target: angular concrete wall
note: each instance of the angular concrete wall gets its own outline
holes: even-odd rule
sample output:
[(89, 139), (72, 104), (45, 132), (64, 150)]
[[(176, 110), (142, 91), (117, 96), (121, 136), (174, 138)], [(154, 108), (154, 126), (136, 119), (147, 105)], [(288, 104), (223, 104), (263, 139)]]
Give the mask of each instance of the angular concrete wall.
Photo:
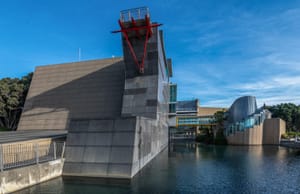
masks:
[[(124, 93), (123, 98), (122, 116), (142, 116), (154, 119), (157, 119), (158, 114), (164, 113), (164, 122), (166, 122), (168, 112), (169, 90), (169, 76), (166, 71), (168, 64), (165, 55), (162, 31), (158, 31), (155, 27), (153, 30), (153, 34), (149, 40), (145, 61), (145, 71), (143, 74), (139, 74), (135, 63), (124, 38), (123, 39), (123, 46), (124, 60), (126, 68), (126, 76)], [(144, 46), (144, 39), (137, 39), (133, 38), (131, 41), (135, 51), (137, 51), (138, 58), (142, 58)], [(162, 116), (158, 119), (161, 120)]]
[(168, 134), (166, 133), (165, 126), (157, 126), (158, 122), (148, 118), (140, 117), (130, 117), (111, 120), (75, 120), (71, 121), (68, 137), (66, 151), (66, 161), (64, 167), (63, 175), (68, 176), (108, 177), (113, 178), (131, 178), (164, 148), (167, 146), (168, 140)]
[(156, 119), (157, 117), (157, 107), (158, 85), (158, 75), (153, 75), (151, 76), (139, 76), (134, 78), (130, 78), (126, 79), (125, 84), (125, 88), (123, 97), (122, 116), (142, 116), (151, 118)]
[(135, 146), (134, 153), (132, 168), (132, 174), (133, 176), (141, 169), (153, 159), (159, 153), (165, 148), (167, 147), (168, 143), (168, 126), (165, 125), (161, 122), (155, 121), (155, 120), (143, 117), (137, 117), (137, 126), (136, 131), (137, 129), (138, 134), (135, 138), (135, 142), (137, 143), (137, 146)]
[(279, 118), (273, 118), (271, 119), (266, 119), (264, 122), (263, 142), (263, 144), (278, 145), (280, 144), (281, 136), (283, 134), (286, 132), (286, 126), (285, 121)]
[[(168, 145), (168, 127), (169, 75), (171, 64), (166, 61), (162, 32), (155, 28), (147, 46), (144, 74), (140, 74), (134, 62), (126, 43), (123, 38), (124, 59), (108, 59), (39, 67), (36, 69), (19, 125), (18, 130), (34, 129), (39, 130), (51, 129), (62, 130), (68, 130), (66, 149), (66, 159), (63, 174), (71, 176), (80, 176), (126, 178), (130, 178)], [(144, 53), (144, 39), (131, 38), (131, 42), (139, 59)]]
[[(126, 46), (124, 50), (125, 70), (125, 82), (120, 116), (109, 119), (99, 117), (94, 119), (72, 119), (68, 129), (69, 133), (67, 138), (66, 159), (63, 175), (68, 176), (80, 176), (99, 177), (122, 178), (131, 178), (162, 150), (168, 145), (168, 123), (169, 77), (166, 73), (166, 67), (167, 67), (162, 39), (162, 33), (159, 33), (155, 30), (149, 43), (150, 48), (147, 53), (145, 64), (145, 73), (140, 75)], [(135, 50), (139, 50), (140, 44), (136, 39), (134, 43)]]
[(136, 129), (136, 117), (130, 118), (106, 120), (105, 119), (99, 120), (71, 120), (66, 146), (66, 160), (63, 173), (64, 175), (73, 176), (105, 177), (124, 178), (131, 178), (132, 176), (131, 168), (133, 159), (134, 147), (138, 145), (135, 141), (135, 137), (138, 132)]
[(110, 59), (87, 61), (72, 63), (37, 67), (35, 71), (18, 128), (18, 130), (43, 130), (47, 129), (52, 130), (65, 130), (70, 119), (83, 118), (113, 118), (121, 115), (122, 99), (125, 78), (124, 71), (125, 67), (121, 58), (116, 59)]

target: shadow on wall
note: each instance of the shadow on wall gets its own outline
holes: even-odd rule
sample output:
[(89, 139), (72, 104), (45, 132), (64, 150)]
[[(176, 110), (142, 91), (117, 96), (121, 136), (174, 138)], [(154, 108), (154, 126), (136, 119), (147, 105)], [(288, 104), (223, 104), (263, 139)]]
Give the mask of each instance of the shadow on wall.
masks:
[(18, 128), (18, 130), (45, 129), (57, 129), (62, 130), (66, 129), (70, 119), (107, 119), (121, 116), (122, 102), (122, 98), (124, 90), (125, 74), (125, 69), (124, 62), (120, 60), (112, 64), (112, 60), (103, 63), (101, 59), (97, 61), (90, 61), (61, 65), (46, 66), (37, 68), (30, 89), (21, 118)]

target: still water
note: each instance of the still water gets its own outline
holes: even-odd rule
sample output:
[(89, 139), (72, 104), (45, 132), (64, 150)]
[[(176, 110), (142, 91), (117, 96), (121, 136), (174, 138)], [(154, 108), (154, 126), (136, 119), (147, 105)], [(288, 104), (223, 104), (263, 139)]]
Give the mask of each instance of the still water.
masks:
[(210, 146), (191, 143), (176, 143), (171, 145), (160, 154), (137, 175), (130, 182), (126, 181), (76, 179), (74, 180), (59, 178), (52, 180), (19, 192), (18, 194), (30, 193), (31, 194), (92, 194), (107, 193), (111, 194), (128, 193), (140, 194), (149, 193), (253, 193), (270, 193), (274, 194), (279, 193), (300, 193), (300, 152), (281, 147), (273, 146), (253, 146), (249, 147), (231, 146)]

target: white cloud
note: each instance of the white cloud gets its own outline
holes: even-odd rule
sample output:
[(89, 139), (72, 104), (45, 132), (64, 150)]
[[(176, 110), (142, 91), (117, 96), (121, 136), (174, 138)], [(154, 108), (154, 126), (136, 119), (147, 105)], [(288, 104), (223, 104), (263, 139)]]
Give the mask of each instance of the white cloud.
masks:
[[(195, 32), (193, 36), (181, 36), (179, 40), (185, 43), (190, 52), (195, 53), (191, 57), (182, 59), (183, 66), (179, 65), (174, 69), (176, 80), (179, 84), (179, 95), (186, 99), (189, 96), (199, 98), (203, 105), (210, 106), (230, 106), (236, 98), (245, 95), (252, 95), (257, 97), (259, 106), (264, 103), (271, 104), (276, 104), (286, 102), (292, 102), (300, 105), (300, 50), (300, 8), (296, 9), (287, 9), (282, 11), (277, 14), (263, 15), (242, 10), (239, 17), (225, 17), (204, 22), (198, 22), (192, 18), (187, 22), (188, 28), (184, 25), (181, 30), (188, 29), (188, 33)], [(182, 73), (181, 69), (186, 69)]]
[(251, 83), (239, 84), (231, 86), (235, 88), (235, 89), (251, 91), (265, 90), (276, 89), (286, 89), (289, 87), (299, 87), (300, 90), (300, 75), (298, 76), (278, 76), (277, 78), (275, 74), (275, 77), (269, 76), (271, 77), (267, 77), (262, 80), (259, 80), (255, 82)]

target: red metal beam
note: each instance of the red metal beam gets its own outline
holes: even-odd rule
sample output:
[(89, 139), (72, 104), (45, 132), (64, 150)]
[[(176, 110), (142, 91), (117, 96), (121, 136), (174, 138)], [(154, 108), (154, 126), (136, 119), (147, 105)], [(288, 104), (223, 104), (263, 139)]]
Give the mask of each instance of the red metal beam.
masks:
[[(137, 27), (136, 22), (132, 16), (131, 21), (132, 19), (132, 24), (134, 28)], [(141, 38), (139, 30), (135, 30), (136, 36), (140, 39)]]
[(146, 57), (147, 45), (149, 37), (149, 36), (151, 29), (148, 28), (147, 31), (146, 35), (146, 39), (144, 45), (143, 57), (139, 68), (140, 72), (140, 73), (144, 73), (144, 62)]
[(128, 46), (130, 50), (131, 54), (133, 57), (134, 61), (136, 64), (139, 69), (139, 63), (134, 50), (132, 45), (130, 41), (128, 36), (127, 31), (123, 31), (124, 27), (123, 23), (119, 20), (119, 24), (121, 28), (123, 35), (124, 36)]
[(147, 28), (148, 26), (147, 30), (151, 31), (150, 32), (149, 36), (151, 37), (153, 32), (152, 33), (152, 29), (149, 17), (146, 15), (145, 18)]
[[(121, 22), (121, 20), (118, 21), (121, 28), (121, 29), (116, 31), (112, 31), (112, 33), (116, 33), (121, 32), (123, 35), (125, 39), (130, 50), (130, 52), (136, 65), (139, 70), (139, 73), (144, 73), (144, 64), (147, 52), (147, 46), (149, 39), (149, 37), (151, 37), (153, 33), (152, 28), (157, 27), (163, 25), (161, 24), (151, 24), (148, 16), (145, 16), (146, 25), (144, 26), (138, 26), (137, 27), (136, 22), (133, 17), (132, 20), (132, 27), (126, 28), (124, 26), (123, 22)], [(137, 37), (140, 38), (140, 30), (142, 29), (146, 29), (146, 35), (144, 45), (143, 56), (141, 62), (138, 61), (136, 54), (130, 41), (128, 36), (128, 32), (135, 31)]]
[(126, 31), (127, 32), (139, 30), (144, 29), (146, 29), (150, 27), (151, 28), (158, 27), (162, 25), (163, 24), (152, 24), (149, 26), (143, 26), (137, 27), (125, 28), (120, 30), (110, 31), (113, 33), (117, 33)]

